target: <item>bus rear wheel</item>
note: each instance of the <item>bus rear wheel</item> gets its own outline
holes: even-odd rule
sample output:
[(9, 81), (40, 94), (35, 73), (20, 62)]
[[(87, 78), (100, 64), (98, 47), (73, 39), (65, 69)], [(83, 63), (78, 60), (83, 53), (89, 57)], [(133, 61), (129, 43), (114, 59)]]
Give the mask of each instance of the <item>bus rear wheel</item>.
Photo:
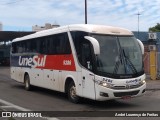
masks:
[(25, 89), (28, 91), (30, 91), (31, 90), (30, 79), (29, 75), (27, 74), (26, 73), (24, 80)]
[(76, 90), (76, 88), (74, 82), (72, 82), (69, 84), (68, 91), (68, 98), (71, 102), (75, 103), (79, 103), (80, 99), (78, 95), (77, 97)]

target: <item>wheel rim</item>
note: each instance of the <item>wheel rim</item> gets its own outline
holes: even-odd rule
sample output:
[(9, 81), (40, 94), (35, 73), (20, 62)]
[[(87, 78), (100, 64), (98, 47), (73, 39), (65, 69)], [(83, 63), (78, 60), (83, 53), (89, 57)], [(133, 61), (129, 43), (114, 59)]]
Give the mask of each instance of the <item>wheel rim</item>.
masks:
[(26, 80), (26, 88), (30, 87), (29, 86), (28, 80)]
[(28, 76), (26, 76), (25, 85), (26, 88), (29, 88), (29, 80)]
[(76, 87), (74, 86), (72, 86), (70, 90), (70, 95), (72, 99), (76, 99), (77, 98), (76, 91)]

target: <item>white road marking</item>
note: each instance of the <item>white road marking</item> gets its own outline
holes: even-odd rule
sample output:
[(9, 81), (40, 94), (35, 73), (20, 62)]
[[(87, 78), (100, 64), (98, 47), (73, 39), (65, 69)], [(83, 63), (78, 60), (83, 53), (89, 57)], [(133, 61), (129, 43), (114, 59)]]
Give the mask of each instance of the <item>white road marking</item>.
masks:
[(4, 100), (0, 99), (0, 103), (2, 103), (8, 106), (11, 106), (21, 111), (31, 111), (31, 110), (21, 107), (11, 103)]
[(57, 118), (47, 118), (47, 120), (60, 120)]
[[(33, 110), (27, 109), (19, 106), (12, 103), (11, 103), (4, 100), (0, 99), (0, 103), (5, 104), (3, 106), (0, 106), (0, 108), (2, 108), (4, 110), (5, 108), (15, 108), (21, 111), (32, 111)], [(49, 117), (45, 117), (45, 119), (47, 119), (47, 120), (60, 120), (61, 119), (55, 118), (55, 117), (49, 118)], [(6, 106), (5, 106), (6, 105)]]

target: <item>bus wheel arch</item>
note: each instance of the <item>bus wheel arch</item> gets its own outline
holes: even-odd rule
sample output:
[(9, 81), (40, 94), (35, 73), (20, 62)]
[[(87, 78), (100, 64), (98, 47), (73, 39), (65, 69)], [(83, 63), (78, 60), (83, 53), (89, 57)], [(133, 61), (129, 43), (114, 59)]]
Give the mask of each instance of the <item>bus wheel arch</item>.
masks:
[(24, 78), (24, 82), (25, 88), (28, 92), (29, 91), (31, 90), (30, 79), (29, 74), (26, 72), (25, 71)]
[(70, 101), (74, 103), (79, 103), (80, 99), (79, 96), (76, 95), (76, 89), (75, 85), (76, 87), (74, 80), (73, 79), (69, 77), (69, 78), (66, 79), (65, 86), (65, 94), (66, 92), (69, 100)]

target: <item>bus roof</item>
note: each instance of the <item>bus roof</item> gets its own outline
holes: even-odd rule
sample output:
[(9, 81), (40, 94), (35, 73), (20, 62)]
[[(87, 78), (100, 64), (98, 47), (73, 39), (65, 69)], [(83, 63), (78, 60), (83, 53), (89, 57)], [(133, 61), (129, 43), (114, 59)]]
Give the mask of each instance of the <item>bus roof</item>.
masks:
[(33, 34), (28, 35), (23, 37), (14, 39), (12, 42), (14, 42), (24, 40), (40, 37), (46, 36), (59, 33), (66, 32), (69, 30), (70, 31), (82, 31), (92, 33), (102, 34), (115, 35), (132, 35), (134, 34), (130, 31), (126, 29), (118, 27), (107, 26), (103, 25), (99, 25), (83, 24), (76, 24), (72, 25), (64, 26), (60, 27), (47, 30), (42, 30), (44, 31), (37, 32)]

